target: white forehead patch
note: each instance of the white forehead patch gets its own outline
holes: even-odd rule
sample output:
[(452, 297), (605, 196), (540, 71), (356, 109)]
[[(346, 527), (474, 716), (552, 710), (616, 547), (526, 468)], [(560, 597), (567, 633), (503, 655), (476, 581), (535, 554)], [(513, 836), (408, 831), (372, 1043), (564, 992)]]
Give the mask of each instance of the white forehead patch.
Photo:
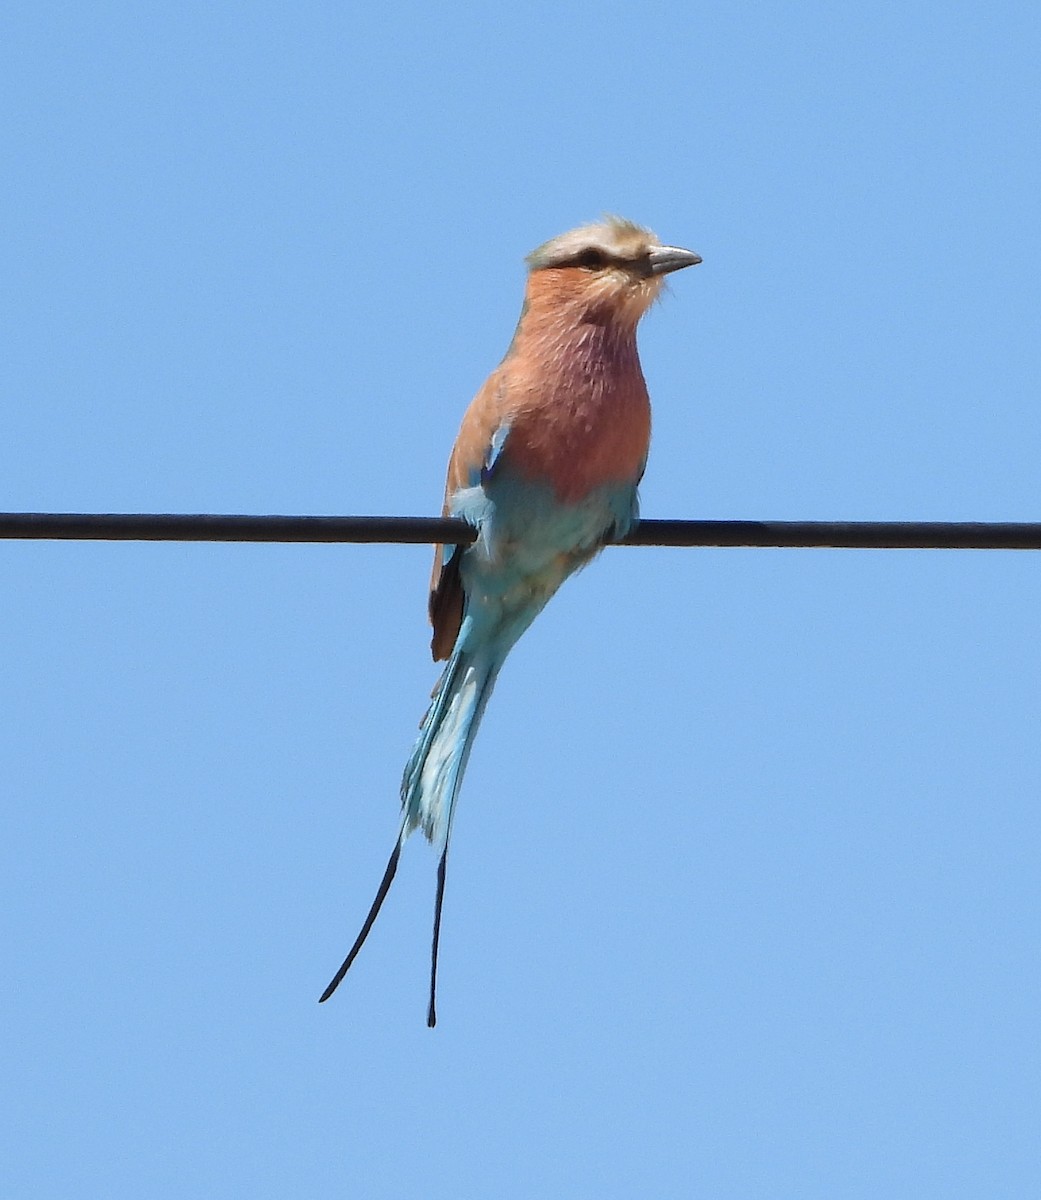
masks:
[(572, 260), (584, 251), (591, 249), (598, 250), (610, 257), (625, 260), (634, 260), (647, 252), (650, 247), (660, 245), (659, 240), (651, 231), (618, 217), (609, 217), (602, 221), (577, 228), (550, 240), (532, 252), (526, 260), (532, 270), (545, 268)]

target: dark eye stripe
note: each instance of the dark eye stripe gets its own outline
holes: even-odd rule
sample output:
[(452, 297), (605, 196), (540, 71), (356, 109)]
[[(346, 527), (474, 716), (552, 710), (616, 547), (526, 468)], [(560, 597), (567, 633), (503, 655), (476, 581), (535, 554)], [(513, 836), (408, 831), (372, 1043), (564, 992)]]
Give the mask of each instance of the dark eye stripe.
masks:
[(603, 252), (594, 248), (588, 248), (580, 253), (575, 260), (576, 265), (587, 269), (594, 270), (599, 269), (606, 265), (607, 259)]

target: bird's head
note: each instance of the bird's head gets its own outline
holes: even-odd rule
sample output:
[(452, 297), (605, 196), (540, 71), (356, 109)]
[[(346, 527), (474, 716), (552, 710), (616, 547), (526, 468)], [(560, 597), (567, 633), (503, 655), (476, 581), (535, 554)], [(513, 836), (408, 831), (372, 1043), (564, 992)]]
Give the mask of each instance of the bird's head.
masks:
[(619, 217), (607, 217), (603, 221), (574, 229), (543, 244), (528, 256), (529, 275), (528, 298), (556, 306), (579, 307), (585, 321), (597, 322), (614, 321), (633, 328), (659, 294), (666, 274), (701, 262), (701, 256), (686, 249), (663, 245), (652, 232)]

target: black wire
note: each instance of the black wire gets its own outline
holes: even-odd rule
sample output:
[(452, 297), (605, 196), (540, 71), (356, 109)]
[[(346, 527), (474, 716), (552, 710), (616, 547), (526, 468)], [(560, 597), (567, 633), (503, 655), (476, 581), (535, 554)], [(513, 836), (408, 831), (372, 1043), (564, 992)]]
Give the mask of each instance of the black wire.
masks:
[[(320, 543), (464, 543), (474, 540), (474, 530), (459, 519), (396, 517), (275, 516), (175, 514), (0, 513), (0, 539)], [(1041, 549), (1041, 522), (842, 522), (814, 521), (660, 520), (641, 520), (621, 543), (628, 545), (684, 547), (704, 546), (962, 549)]]
[(473, 540), (473, 531), (461, 521), (428, 518), (219, 515), (191, 514), (96, 514), (14, 513), (0, 515), (0, 538), (229, 542), (406, 543), (461, 542)]

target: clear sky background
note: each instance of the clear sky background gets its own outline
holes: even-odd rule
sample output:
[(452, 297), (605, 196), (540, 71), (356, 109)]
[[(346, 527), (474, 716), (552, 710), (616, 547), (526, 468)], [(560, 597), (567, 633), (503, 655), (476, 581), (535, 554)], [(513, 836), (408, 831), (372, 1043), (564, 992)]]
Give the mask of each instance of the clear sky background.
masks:
[[(427, 548), (32, 543), (2, 544), (2, 1131), (0, 1193), (8, 1200), (78, 1197), (687, 1198), (721, 1200), (1036, 1197), (1039, 1169), (1041, 556), (1024, 553), (613, 549), (563, 589), (510, 658), (477, 743), (459, 810), (445, 913), (438, 1029), (423, 1023), (435, 857), (415, 839), (369, 945), (332, 1003), (315, 1003), (363, 919), (397, 829), (397, 783), (435, 674), (426, 643)], [(336, 3), (39, 3), (5, 11), (0, 39), (2, 292), (0, 507), (12, 510), (435, 514), (460, 414), (508, 343), (519, 308), (527, 250), (608, 210), (704, 255), (644, 322), (641, 346), (657, 422), (642, 508), (651, 517), (1041, 520), (1041, 12), (1036, 3), (355, 5)]]

